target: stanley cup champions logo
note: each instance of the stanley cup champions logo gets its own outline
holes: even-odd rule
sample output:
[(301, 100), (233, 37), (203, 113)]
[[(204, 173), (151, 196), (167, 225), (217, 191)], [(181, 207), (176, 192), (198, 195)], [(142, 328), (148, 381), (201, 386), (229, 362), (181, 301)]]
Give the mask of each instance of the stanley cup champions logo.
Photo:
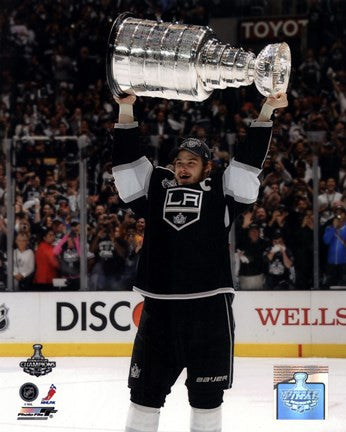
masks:
[(39, 377), (47, 374), (51, 372), (56, 366), (56, 361), (50, 361), (43, 356), (41, 352), (42, 348), (42, 344), (33, 344), (34, 353), (32, 357), (27, 359), (27, 361), (23, 361), (19, 364), (25, 373)]

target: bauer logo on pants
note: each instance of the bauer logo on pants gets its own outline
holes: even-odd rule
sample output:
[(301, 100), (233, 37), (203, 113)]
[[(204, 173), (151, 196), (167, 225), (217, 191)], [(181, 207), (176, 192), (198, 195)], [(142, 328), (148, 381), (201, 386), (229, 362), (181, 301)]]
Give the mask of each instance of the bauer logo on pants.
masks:
[(202, 191), (186, 188), (176, 188), (172, 189), (167, 189), (165, 202), (164, 205), (164, 210), (163, 219), (174, 228), (178, 231), (196, 222), (200, 219), (200, 215), (203, 193)]

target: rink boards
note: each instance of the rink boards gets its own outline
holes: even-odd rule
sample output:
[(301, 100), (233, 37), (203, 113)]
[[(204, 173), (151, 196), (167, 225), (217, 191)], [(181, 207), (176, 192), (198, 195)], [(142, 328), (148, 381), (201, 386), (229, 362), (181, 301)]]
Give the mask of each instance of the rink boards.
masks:
[[(44, 347), (44, 356), (127, 356), (131, 354), (132, 346), (140, 316), (143, 299), (139, 294), (130, 292), (32, 292), (28, 293), (0, 293), (0, 356), (32, 356), (32, 344), (41, 343)], [(346, 291), (277, 291), (271, 292), (238, 292), (233, 304), (236, 324), (236, 338), (235, 355), (250, 357), (346, 357)], [(212, 320), (214, 316), (210, 315), (200, 319)]]

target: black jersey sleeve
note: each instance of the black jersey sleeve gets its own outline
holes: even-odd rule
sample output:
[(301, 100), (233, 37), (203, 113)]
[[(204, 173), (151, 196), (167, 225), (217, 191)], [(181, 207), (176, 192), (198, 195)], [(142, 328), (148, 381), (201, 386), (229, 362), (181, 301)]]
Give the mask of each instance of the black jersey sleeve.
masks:
[(109, 139), (111, 143), (112, 155), (112, 162), (113, 166), (117, 166), (133, 162), (141, 158), (144, 154), (141, 154), (140, 141), (138, 130), (138, 122), (132, 122), (134, 123), (125, 124), (115, 123), (114, 128), (109, 131)]
[(110, 133), (110, 137), (112, 150), (112, 172), (114, 179), (120, 198), (126, 203), (136, 203), (144, 201), (140, 198), (146, 197), (148, 193), (149, 183), (153, 168), (149, 160), (141, 153), (140, 140), (138, 133), (138, 126), (137, 121), (129, 124), (116, 124), (114, 128)]
[(261, 171), (263, 162), (265, 158), (269, 148), (272, 130), (272, 121), (267, 122), (252, 122), (247, 134), (246, 141), (237, 146), (235, 156), (231, 161), (224, 173), (223, 180), (223, 184), (224, 194), (233, 197), (237, 203), (250, 204), (256, 201), (258, 195), (260, 184), (258, 177)]
[(234, 158), (236, 161), (258, 169), (262, 169), (262, 166), (268, 152), (272, 133), (272, 121), (264, 122), (259, 122), (253, 121), (247, 131), (246, 141), (235, 147), (236, 149)]

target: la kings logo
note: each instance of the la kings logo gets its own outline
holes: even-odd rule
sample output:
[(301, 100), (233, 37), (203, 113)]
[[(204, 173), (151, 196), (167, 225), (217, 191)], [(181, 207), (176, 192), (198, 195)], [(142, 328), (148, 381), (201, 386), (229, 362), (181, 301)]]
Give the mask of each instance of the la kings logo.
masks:
[(166, 193), (166, 197), (164, 205), (163, 218), (165, 221), (178, 231), (199, 220), (200, 216), (203, 193), (202, 191), (186, 188), (175, 188), (173, 189), (168, 189)]

